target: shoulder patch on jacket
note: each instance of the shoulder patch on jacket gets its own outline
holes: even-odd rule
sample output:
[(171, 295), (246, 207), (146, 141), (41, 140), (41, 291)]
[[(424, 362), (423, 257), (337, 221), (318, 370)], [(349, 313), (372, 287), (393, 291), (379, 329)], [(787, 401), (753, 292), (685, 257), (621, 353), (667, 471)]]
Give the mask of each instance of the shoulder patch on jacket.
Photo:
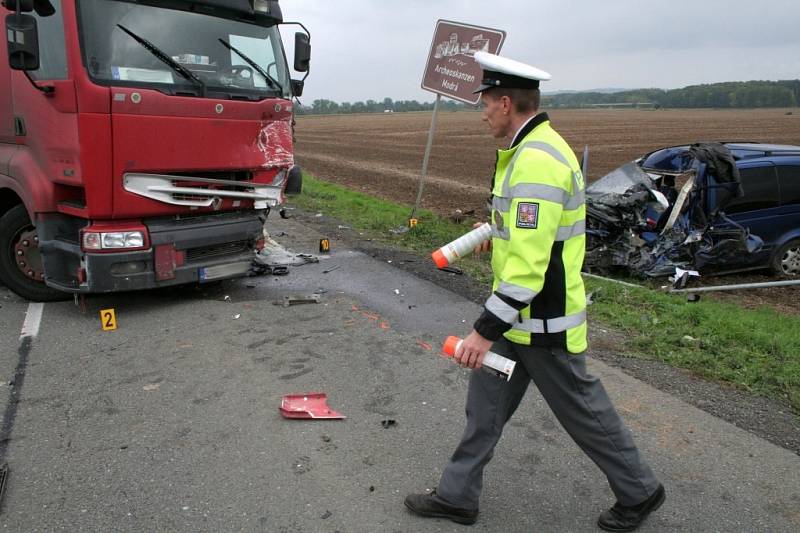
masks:
[(517, 214), (516, 227), (521, 228), (536, 229), (538, 224), (538, 216), (539, 204), (531, 202), (519, 202), (517, 210)]

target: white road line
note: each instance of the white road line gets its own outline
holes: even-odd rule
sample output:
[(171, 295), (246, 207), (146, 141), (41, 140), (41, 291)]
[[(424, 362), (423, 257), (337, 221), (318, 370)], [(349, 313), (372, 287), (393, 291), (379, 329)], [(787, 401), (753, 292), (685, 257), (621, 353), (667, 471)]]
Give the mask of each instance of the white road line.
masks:
[(26, 337), (31, 337), (35, 338), (38, 334), (42, 317), (44, 305), (43, 303), (30, 302), (28, 308), (21, 332), (20, 340)]

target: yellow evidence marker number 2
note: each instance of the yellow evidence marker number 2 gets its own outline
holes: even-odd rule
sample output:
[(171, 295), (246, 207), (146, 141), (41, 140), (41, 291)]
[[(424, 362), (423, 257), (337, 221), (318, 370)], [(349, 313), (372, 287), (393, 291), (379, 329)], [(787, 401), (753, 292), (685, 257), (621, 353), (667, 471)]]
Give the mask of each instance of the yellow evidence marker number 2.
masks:
[(117, 325), (115, 313), (115, 309), (104, 309), (100, 311), (102, 328), (104, 331), (113, 330), (117, 329)]

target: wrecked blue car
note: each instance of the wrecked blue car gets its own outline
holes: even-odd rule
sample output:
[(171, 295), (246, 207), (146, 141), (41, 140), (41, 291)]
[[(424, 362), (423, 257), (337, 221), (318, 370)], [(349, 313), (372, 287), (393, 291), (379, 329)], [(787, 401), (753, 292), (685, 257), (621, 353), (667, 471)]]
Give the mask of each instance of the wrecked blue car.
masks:
[(670, 147), (652, 152), (611, 172), (587, 188), (587, 247), (585, 269), (590, 272), (607, 274), (616, 271), (636, 276), (656, 277), (674, 274), (676, 269), (695, 270), (705, 275), (769, 268), (776, 273), (789, 276), (800, 276), (800, 146), (747, 143), (699, 143), (693, 145)]

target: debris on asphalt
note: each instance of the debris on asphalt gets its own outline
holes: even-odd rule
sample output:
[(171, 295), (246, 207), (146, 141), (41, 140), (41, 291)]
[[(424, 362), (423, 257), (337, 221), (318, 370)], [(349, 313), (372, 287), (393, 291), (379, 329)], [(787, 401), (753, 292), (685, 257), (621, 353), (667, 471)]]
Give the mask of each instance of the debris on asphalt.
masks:
[(241, 314), (237, 314), (232, 317), (233, 319), (234, 320), (238, 320), (240, 318)]
[(287, 214), (286, 208), (282, 208), (279, 210), (279, 214), (282, 219), (288, 219), (289, 217), (288, 212)]
[(328, 510), (327, 510), (319, 517), (324, 520), (332, 516), (332, 513)]
[(327, 274), (340, 268), (341, 268), (341, 265), (336, 265), (328, 269), (322, 271), (323, 274)]
[(396, 295), (400, 295), (400, 290), (398, 289), (394, 289), (394, 291)]
[(158, 390), (160, 387), (160, 383), (154, 383), (143, 386), (143, 390), (146, 391), (151, 391)]
[(279, 411), (284, 418), (295, 419), (345, 419), (346, 417), (340, 413), (333, 410), (327, 405), (327, 395), (324, 393), (307, 393), (305, 394), (289, 394), (283, 396)]
[(321, 294), (317, 293), (313, 293), (307, 296), (286, 295), (281, 300), (277, 300), (272, 303), (275, 305), (280, 305), (284, 307), (305, 304), (318, 304), (321, 300)]
[(255, 256), (250, 272), (250, 276), (269, 275), (286, 275), (289, 271), (288, 266), (298, 266), (310, 263), (319, 263), (319, 258), (310, 254), (296, 253), (285, 248), (274, 240), (265, 233), (265, 246)]
[(397, 425), (397, 424), (396, 420), (392, 419), (385, 419), (381, 421), (382, 428), (386, 429), (392, 427)]

